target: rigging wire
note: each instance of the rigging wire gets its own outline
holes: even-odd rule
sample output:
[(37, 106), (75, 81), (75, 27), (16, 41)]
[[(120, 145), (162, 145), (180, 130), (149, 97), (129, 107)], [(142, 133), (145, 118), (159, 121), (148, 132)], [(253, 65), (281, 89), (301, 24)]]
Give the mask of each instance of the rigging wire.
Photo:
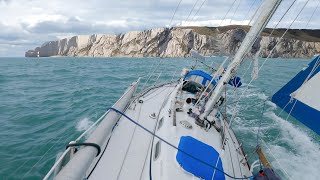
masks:
[(192, 18), (190, 22), (191, 23), (192, 21), (193, 23), (195, 19), (194, 18), (196, 17), (200, 10), (203, 6), (206, 1), (207, 0), (203, 0), (202, 4), (200, 6)]
[[(259, 72), (269, 58), (271, 57), (271, 55), (277, 46), (278, 46), (285, 35), (291, 27), (292, 25), (296, 20), (301, 13), (303, 9), (304, 9), (306, 5), (310, 0), (307, 0), (303, 7), (295, 18), (291, 23), (290, 25), (283, 34), (280, 39), (270, 52), (268, 56), (264, 61), (260, 67), (259, 68)], [(249, 88), (249, 86), (253, 81), (253, 79), (251, 79), (249, 83), (247, 85), (245, 90), (241, 95), (237, 101), (240, 101), (241, 99)], [(282, 15), (284, 16), (287, 14)], [(296, 2), (296, 1), (297, 0), (293, 1)], [(287, 10), (286, 13), (288, 12)]]
[(146, 86), (150, 79), (154, 74), (159, 67), (163, 62), (164, 61), (163, 58), (160, 58), (160, 60), (158, 64), (154, 69), (149, 75), (146, 81), (142, 87), (141, 89), (143, 90), (145, 86)]
[[(16, 174), (14, 173), (19, 172), (20, 169), (24, 167), (26, 163), (27, 163), (32, 159), (27, 159), (29, 160), (24, 161), (19, 167), (15, 169), (15, 171), (11, 173), (8, 177), (11, 177), (11, 175)], [(53, 138), (51, 139), (46, 143), (45, 147), (49, 144), (55, 139)], [(30, 149), (30, 153), (31, 152), (38, 146), (34, 146)], [(39, 148), (39, 151), (35, 154), (39, 154), (43, 149), (44, 148)]]
[(265, 148), (266, 146), (269, 151), (271, 155), (275, 160), (278, 164), (280, 168), (287, 176), (290, 180), (291, 180), (291, 178), (287, 172), (282, 166), (275, 156), (274, 155), (270, 148), (267, 144), (262, 138), (261, 140), (265, 146)]
[(239, 0), (239, 2), (231, 18), (230, 19), (230, 25), (232, 25), (232, 22), (235, 15), (238, 10), (242, 0)]
[(237, 0), (234, 0), (232, 4), (225, 15), (224, 16), (224, 17), (219, 24), (218, 27), (220, 27), (227, 16), (233, 7), (234, 5)]
[[(294, 19), (291, 23), (290, 25), (283, 34), (280, 39), (270, 52), (268, 56), (264, 61), (261, 66), (260, 66), (258, 71), (260, 71), (263, 66), (266, 62), (271, 56), (271, 55), (275, 49), (279, 44), (285, 35), (299, 16), (304, 8), (305, 8), (307, 4), (310, 0), (307, 0), (303, 7), (302, 8)], [(245, 89), (241, 95), (240, 96), (238, 100), (236, 100), (237, 102), (236, 107), (246, 92), (249, 88), (249, 84), (250, 86), (253, 81), (253, 78), (252, 78), (245, 88)], [(237, 116), (239, 112), (240, 111), (236, 111), (235, 116)], [(288, 11), (288, 9), (285, 14), (282, 16), (285, 16)], [(294, 0), (293, 4), (297, 1), (295, 0)], [(291, 5), (290, 8), (292, 7)], [(281, 19), (283, 19), (282, 17)]]
[(175, 9), (174, 13), (170, 21), (169, 26), (170, 28), (172, 24), (172, 22), (179, 7), (182, 1), (183, 0), (180, 0), (176, 8)]
[[(294, 19), (291, 23), (290, 25), (283, 34), (280, 39), (270, 52), (268, 56), (264, 61), (260, 67), (259, 68), (259, 72), (263, 66), (266, 62), (271, 56), (271, 55), (277, 46), (278, 46), (285, 35), (292, 26), (295, 21), (296, 21), (299, 16), (310, 0), (307, 0), (302, 8)], [(248, 88), (251, 84), (253, 80), (253, 77), (247, 85), (245, 90), (241, 95), (237, 101), (237, 105), (241, 99), (244, 95), (244, 93), (250, 88)], [(285, 13), (283, 16), (285, 16), (289, 10), (296, 1), (297, 0), (294, 0), (294, 1), (287, 11)], [(236, 112), (236, 114), (240, 113), (238, 112), (240, 111)], [(289, 177), (288, 175), (289, 179), (291, 179), (290, 176)], [(283, 19), (283, 18), (284, 17), (280, 18)], [(287, 174), (285, 171), (284, 172)]]
[(298, 0), (294, 0), (289, 7), (285, 12), (284, 14), (277, 23), (276, 25), (272, 30), (269, 36), (270, 37), (271, 37), (274, 31), (278, 26), (282, 20), (283, 20), (285, 16), (296, 2)]
[(186, 19), (185, 22), (187, 23), (189, 18), (193, 11), (199, 0), (196, 0), (196, 1), (191, 10), (189, 13), (189, 14)]
[(318, 3), (312, 14), (307, 23), (305, 27), (306, 30), (308, 26), (315, 13), (319, 6), (320, 2), (320, 0), (318, 0)]
[[(23, 178), (30, 173), (33, 169), (34, 168), (35, 168), (46, 155), (48, 153), (53, 149), (56, 144), (53, 144), (41, 157), (29, 170), (30, 171), (28, 171), (23, 175), (21, 179), (25, 179)], [(64, 136), (62, 136), (57, 140), (59, 143)]]
[(251, 5), (246, 15), (244, 16), (245, 18), (248, 17), (254, 5), (257, 1), (258, 0), (254, 0)]
[(262, 0), (259, 6), (254, 13), (251, 18), (248, 24), (249, 25), (250, 25), (256, 15), (262, 6), (263, 3)]
[[(285, 35), (289, 30), (292, 26), (299, 16), (310, 0), (307, 0), (302, 8), (294, 19), (291, 23), (290, 25), (283, 34), (277, 43), (270, 52), (266, 59), (263, 62), (259, 69), (260, 72), (261, 69), (267, 61), (269, 59), (270, 59), (271, 56), (276, 47), (280, 44)], [(296, 2), (296, 1), (297, 0), (293, 1)], [(251, 81), (252, 83), (252, 80)]]
[[(253, 0), (255, 1), (252, 3), (250, 8), (249, 9), (248, 13), (250, 13), (251, 10), (253, 6), (256, 1), (257, 0)], [(248, 68), (244, 73), (243, 76), (245, 76), (251, 65), (252, 61), (251, 61)], [(209, 93), (210, 95), (211, 92), (216, 86), (215, 85)], [(236, 94), (236, 89), (235, 87), (234, 94), (235, 96)], [(237, 10), (241, 2), (241, 0), (240, 1), (237, 8)], [(232, 5), (233, 7), (234, 3), (238, 0), (235, 0), (233, 4)], [(200, 98), (196, 104), (197, 105), (200, 101), (199, 102)], [(210, 83), (209, 84), (206, 89), (209, 87)], [(232, 10), (232, 6), (229, 10), (229, 12), (231, 8)], [(224, 19), (221, 21), (224, 21), (225, 17)], [(228, 13), (227, 11), (227, 13), (226, 16)], [(233, 15), (232, 18), (234, 15), (233, 13)], [(232, 118), (231, 119), (232, 121)]]
[[(150, 79), (158, 68), (163, 62), (163, 58), (165, 54), (165, 51), (163, 51), (161, 55), (160, 53), (160, 59), (159, 63), (151, 73), (151, 69), (149, 75), (146, 81), (142, 87), (142, 89), (141, 87), (142, 91), (147, 84)], [(170, 27), (171, 27), (172, 23), (177, 11), (179, 8), (181, 4), (182, 0), (180, 0), (178, 4), (175, 9), (170, 21), (169, 26)], [(162, 71), (159, 72), (162, 73)]]

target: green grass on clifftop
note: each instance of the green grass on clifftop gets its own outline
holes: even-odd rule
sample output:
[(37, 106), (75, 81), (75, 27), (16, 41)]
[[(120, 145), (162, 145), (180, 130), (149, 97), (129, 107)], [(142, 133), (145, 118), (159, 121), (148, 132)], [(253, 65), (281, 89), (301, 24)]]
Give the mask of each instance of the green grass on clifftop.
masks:
[[(320, 42), (320, 30), (304, 29), (289, 29), (284, 38), (300, 40), (310, 42)], [(178, 28), (187, 29), (192, 29), (196, 32), (203, 35), (214, 36), (218, 34), (217, 27), (205, 27), (191, 26), (188, 26), (184, 27), (180, 27)], [(237, 28), (242, 29), (247, 32), (249, 31), (250, 27), (251, 26), (237, 25), (232, 25), (228, 26), (223, 26), (218, 28), (220, 33), (222, 33), (232, 29), (236, 29)], [(279, 29), (275, 29), (272, 35), (272, 37), (281, 37), (282, 35), (286, 30), (286, 29), (281, 28)], [(262, 32), (262, 36), (269, 36), (272, 31), (272, 29), (271, 28), (267, 28)]]

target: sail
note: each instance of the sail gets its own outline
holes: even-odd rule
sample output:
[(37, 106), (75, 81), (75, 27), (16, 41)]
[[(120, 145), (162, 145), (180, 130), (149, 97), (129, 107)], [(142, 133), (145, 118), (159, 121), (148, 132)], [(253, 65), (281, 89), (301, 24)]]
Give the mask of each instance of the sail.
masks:
[(313, 60), (308, 66), (300, 72), (283, 87), (277, 92), (273, 95), (272, 100), (273, 102), (304, 124), (315, 132), (320, 135), (320, 73), (320, 54), (313, 59)]

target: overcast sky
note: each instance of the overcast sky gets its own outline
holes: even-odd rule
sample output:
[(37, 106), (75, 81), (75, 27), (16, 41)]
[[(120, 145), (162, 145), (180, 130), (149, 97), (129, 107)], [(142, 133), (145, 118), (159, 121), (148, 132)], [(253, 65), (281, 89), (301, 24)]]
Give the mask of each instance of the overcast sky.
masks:
[[(124, 33), (128, 31), (141, 30), (157, 27), (163, 27), (174, 26), (186, 25), (209, 26), (213, 26), (235, 24), (248, 24), (255, 11), (259, 6), (262, 0), (237, 0), (233, 3), (234, 0), (182, 0), (180, 5), (171, 23), (171, 19), (180, 0), (88, 0), (0, 0), (0, 56), (24, 56), (25, 51), (36, 47), (47, 41), (80, 34), (109, 33)], [(316, 8), (320, 0), (309, 0), (308, 4), (292, 27), (293, 28), (305, 28), (308, 24), (307, 28), (320, 29), (320, 9)], [(286, 17), (281, 23), (279, 27), (288, 27), (290, 23), (297, 14), (307, 0), (298, 0)], [(268, 26), (273, 27), (288, 7), (293, 0), (284, 0)], [(309, 24), (308, 21), (315, 10), (315, 14)], [(232, 8), (222, 23), (221, 22), (230, 8)]]

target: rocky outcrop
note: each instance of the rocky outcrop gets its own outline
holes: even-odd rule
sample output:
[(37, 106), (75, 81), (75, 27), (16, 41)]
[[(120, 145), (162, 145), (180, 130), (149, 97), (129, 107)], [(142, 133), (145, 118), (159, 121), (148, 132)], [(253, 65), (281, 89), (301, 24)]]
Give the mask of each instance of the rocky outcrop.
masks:
[[(30, 50), (25, 53), (25, 57), (36, 57), (38, 53), (40, 57), (61, 56), (78, 56), (101, 57), (188, 57), (191, 49), (198, 51), (204, 55), (231, 55), (235, 53), (240, 46), (243, 40), (246, 35), (246, 31), (240, 28), (231, 29), (220, 33), (204, 34), (192, 28), (158, 28), (140, 32), (136, 31), (123, 34), (113, 35), (104, 34), (96, 35), (85, 35), (75, 36), (71, 38), (67, 38), (56, 41), (51, 41), (44, 44), (40, 47), (35, 48), (35, 50)], [(280, 37), (276, 37), (262, 36), (255, 42), (249, 55), (251, 56), (261, 49), (261, 56), (266, 58), (273, 48), (272, 57), (300, 58), (309, 57), (320, 52), (320, 42), (310, 42), (292, 38), (286, 38), (282, 39), (279, 45), (275, 47), (276, 43), (280, 41)]]

